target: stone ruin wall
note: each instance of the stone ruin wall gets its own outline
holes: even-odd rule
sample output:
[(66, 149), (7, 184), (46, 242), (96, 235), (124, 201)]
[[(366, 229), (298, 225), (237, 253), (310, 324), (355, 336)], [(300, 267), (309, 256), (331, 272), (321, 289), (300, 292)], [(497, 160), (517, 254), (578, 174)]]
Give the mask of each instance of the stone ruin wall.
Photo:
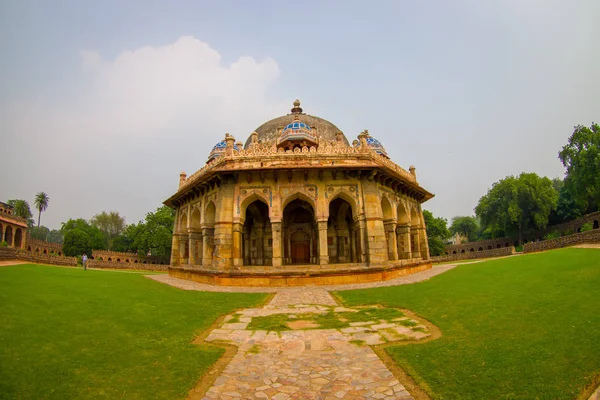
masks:
[(45, 254), (51, 254), (62, 255), (63, 253), (62, 244), (49, 242), (31, 238), (32, 237), (28, 237), (27, 244), (27, 251), (36, 253)]
[(537, 252), (560, 248), (586, 243), (600, 243), (600, 229), (594, 229), (594, 230), (583, 232), (548, 240), (536, 242), (531, 242), (524, 245), (523, 251), (526, 253)]
[(516, 253), (514, 245), (508, 247), (494, 248), (490, 250), (486, 250), (461, 253), (447, 255), (434, 257), (430, 258), (433, 263), (445, 262), (463, 260), (472, 259), (476, 259), (489, 258), (500, 257), (512, 255)]
[(115, 269), (129, 269), (144, 270), (167, 271), (169, 266), (169, 262), (163, 258), (155, 256), (140, 256), (135, 253), (120, 252), (101, 250), (94, 250), (88, 260), (88, 266), (92, 268)]
[[(550, 233), (557, 232), (564, 236), (579, 232), (584, 224), (588, 223), (592, 224), (593, 229), (596, 230), (599, 228), (600, 220), (600, 212), (594, 212), (577, 219), (545, 228), (545, 229), (532, 232), (523, 233), (523, 243), (526, 245), (531, 243), (544, 241), (543, 237)], [(479, 249), (486, 250), (510, 246), (518, 246), (518, 241), (514, 238), (510, 238), (506, 237), (504, 238), (491, 239), (481, 241), (464, 243), (459, 245), (450, 245), (445, 247), (446, 254), (451, 255), (479, 251)]]
[(74, 257), (66, 257), (48, 253), (47, 254), (12, 248), (0, 248), (0, 261), (16, 260), (25, 261), (33, 263), (66, 266), (77, 266), (77, 259)]

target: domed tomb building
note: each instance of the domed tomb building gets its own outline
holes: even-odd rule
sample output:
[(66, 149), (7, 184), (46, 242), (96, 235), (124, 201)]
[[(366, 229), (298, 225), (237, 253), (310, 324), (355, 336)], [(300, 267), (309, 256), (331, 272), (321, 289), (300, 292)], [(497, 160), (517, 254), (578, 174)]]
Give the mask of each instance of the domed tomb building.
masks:
[(180, 175), (179, 190), (163, 203), (176, 210), (170, 270), (171, 275), (211, 284), (266, 286), (351, 283), (384, 280), (430, 268), (428, 245), (421, 204), (434, 196), (418, 184), (414, 167), (406, 171), (390, 160), (383, 145), (365, 130), (351, 144), (343, 133), (329, 121), (304, 113), (297, 99), (289, 114), (273, 119), (258, 127), (243, 144), (229, 134), (212, 148), (205, 166), (190, 176)]

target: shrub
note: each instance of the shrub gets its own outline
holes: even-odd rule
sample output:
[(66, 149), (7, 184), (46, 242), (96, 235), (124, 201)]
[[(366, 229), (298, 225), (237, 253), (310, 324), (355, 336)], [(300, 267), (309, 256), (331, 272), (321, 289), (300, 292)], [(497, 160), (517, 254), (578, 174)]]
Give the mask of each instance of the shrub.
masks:
[(0, 247), (8, 247), (8, 243), (6, 241), (2, 241), (1, 243), (0, 241)]
[(590, 222), (583, 224), (581, 227), (580, 232), (584, 232), (589, 231), (593, 229), (593, 226), (591, 222)]
[(560, 232), (556, 231), (553, 231), (544, 236), (543, 239), (546, 240), (555, 239), (561, 237), (561, 236)]

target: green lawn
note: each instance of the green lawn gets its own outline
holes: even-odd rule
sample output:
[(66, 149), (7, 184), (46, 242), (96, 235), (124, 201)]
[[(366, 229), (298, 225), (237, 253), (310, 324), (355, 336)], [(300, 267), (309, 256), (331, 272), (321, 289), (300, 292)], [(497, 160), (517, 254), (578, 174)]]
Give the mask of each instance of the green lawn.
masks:
[(182, 291), (150, 280), (138, 274), (30, 265), (0, 268), (0, 398), (39, 399), (99, 398), (110, 399), (170, 399), (185, 398), (189, 390), (194, 387), (202, 373), (219, 358), (223, 350), (212, 347), (202, 347), (192, 344), (193, 339), (212, 324), (218, 317), (235, 309), (256, 305), (265, 299), (265, 295)]
[(446, 273), (419, 284), (357, 291), (337, 292), (347, 305), (379, 304), (410, 309), (438, 326), (442, 332), (442, 338), (426, 343), (387, 347), (388, 354), (436, 399), (576, 399), (587, 386), (600, 384), (600, 249), (563, 249), (548, 252), (501, 259), (468, 265), (462, 265)]

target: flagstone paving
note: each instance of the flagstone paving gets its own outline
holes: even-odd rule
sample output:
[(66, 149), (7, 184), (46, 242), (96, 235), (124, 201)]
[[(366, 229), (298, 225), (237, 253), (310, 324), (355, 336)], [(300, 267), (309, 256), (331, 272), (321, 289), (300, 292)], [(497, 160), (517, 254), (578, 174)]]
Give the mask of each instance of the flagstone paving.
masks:
[(431, 335), (426, 326), (407, 317), (395, 318), (391, 320), (358, 321), (348, 322), (346, 328), (336, 329), (291, 329), (278, 332), (262, 330), (252, 330), (248, 328), (254, 318), (285, 314), (294, 324), (304, 319), (310, 323), (304, 327), (315, 326), (310, 317), (334, 312), (336, 316), (358, 312), (362, 309), (339, 307), (326, 290), (313, 287), (281, 290), (266, 307), (244, 309), (226, 317), (222, 325), (209, 333), (206, 342), (224, 342), (237, 345), (240, 349), (206, 393), (203, 399), (414, 399), (367, 344), (377, 344), (401, 340), (419, 340)]

